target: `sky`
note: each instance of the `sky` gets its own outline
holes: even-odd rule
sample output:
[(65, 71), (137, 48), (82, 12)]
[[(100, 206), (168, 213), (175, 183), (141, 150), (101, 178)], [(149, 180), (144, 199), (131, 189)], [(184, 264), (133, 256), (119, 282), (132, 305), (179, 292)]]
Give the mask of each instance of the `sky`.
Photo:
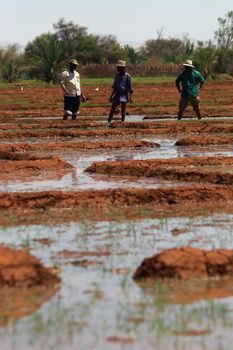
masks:
[(53, 24), (57, 23), (58, 19), (63, 17), (67, 21), (72, 21), (76, 24), (87, 27), (88, 33), (97, 34), (112, 34), (116, 36), (119, 42), (123, 43), (136, 44), (145, 42), (146, 40), (156, 38), (158, 30), (163, 29), (163, 33), (165, 37), (181, 37), (187, 33), (192, 40), (207, 40), (214, 37), (214, 32), (218, 27), (218, 17), (224, 17), (228, 12), (233, 10), (233, 0), (227, 0), (128, 0), (39, 0), (35, 1), (25, 0), (0, 0), (1, 4), (0, 21), (0, 43), (16, 43), (20, 45), (25, 45), (39, 35), (43, 33), (53, 32)]

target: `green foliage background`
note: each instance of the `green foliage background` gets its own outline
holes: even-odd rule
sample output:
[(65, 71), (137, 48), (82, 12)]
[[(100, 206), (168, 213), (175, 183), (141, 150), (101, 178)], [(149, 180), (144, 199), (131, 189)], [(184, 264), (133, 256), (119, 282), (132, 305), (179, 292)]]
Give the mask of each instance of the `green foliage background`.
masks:
[(114, 66), (118, 59), (125, 59), (136, 76), (145, 76), (174, 75), (184, 60), (192, 59), (195, 65), (205, 76), (217, 74), (233, 74), (233, 11), (229, 11), (223, 18), (218, 19), (219, 27), (214, 33), (214, 38), (205, 42), (200, 41), (193, 43), (186, 34), (182, 39), (174, 37), (164, 38), (162, 30), (158, 31), (156, 38), (147, 40), (142, 46), (137, 49), (128, 45), (122, 46), (113, 35), (99, 35), (89, 34), (87, 28), (71, 22), (67, 22), (62, 17), (53, 27), (55, 33), (43, 33), (27, 44), (23, 52), (15, 44), (0, 50), (0, 81), (5, 82), (12, 82), (22, 79), (39, 79), (52, 84), (58, 82), (61, 71), (67, 67), (70, 58), (76, 58), (80, 63), (80, 69), (86, 77), (98, 78), (108, 77), (113, 74)]

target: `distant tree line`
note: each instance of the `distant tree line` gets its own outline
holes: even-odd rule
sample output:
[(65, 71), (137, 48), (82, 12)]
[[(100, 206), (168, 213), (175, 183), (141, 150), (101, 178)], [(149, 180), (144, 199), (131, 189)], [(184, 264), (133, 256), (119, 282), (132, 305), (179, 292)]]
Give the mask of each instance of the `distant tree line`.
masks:
[(71, 57), (77, 58), (83, 67), (91, 64), (100, 65), (105, 65), (114, 64), (119, 59), (125, 59), (130, 65), (139, 65), (148, 71), (148, 66), (170, 65), (179, 64), (184, 60), (188, 59), (192, 59), (196, 67), (206, 75), (218, 73), (222, 73), (233, 74), (233, 10), (221, 18), (218, 19), (219, 26), (214, 35), (214, 39), (206, 42), (200, 41), (196, 43), (192, 42), (186, 34), (182, 39), (174, 37), (164, 38), (162, 30), (157, 32), (157, 37), (146, 41), (143, 46), (137, 49), (129, 45), (121, 46), (114, 35), (97, 35), (89, 34), (87, 28), (75, 24), (71, 21), (67, 22), (63, 18), (53, 25), (54, 32), (40, 35), (27, 44), (23, 52), (15, 45), (11, 45), (4, 49), (0, 49), (0, 81), (12, 82), (18, 79), (40, 79), (50, 83), (56, 83), (62, 69), (66, 67), (68, 62)]

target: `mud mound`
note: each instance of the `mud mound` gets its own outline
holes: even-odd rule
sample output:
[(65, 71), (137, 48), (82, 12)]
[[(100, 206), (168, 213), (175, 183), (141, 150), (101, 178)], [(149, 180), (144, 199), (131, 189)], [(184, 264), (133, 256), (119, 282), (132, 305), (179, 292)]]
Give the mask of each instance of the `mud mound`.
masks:
[(160, 178), (164, 180), (173, 180), (195, 182), (207, 182), (219, 184), (227, 184), (229, 185), (233, 184), (233, 174), (229, 172), (233, 162), (233, 157), (226, 157), (222, 156), (218, 157), (206, 157), (201, 157), (184, 158), (162, 159), (139, 160), (116, 162), (97, 162), (92, 164), (86, 171), (92, 173), (98, 173), (112, 175), (152, 177)]
[(20, 131), (0, 132), (0, 138), (3, 140), (21, 139), (36, 138), (50, 138), (71, 137), (98, 137), (119, 136), (143, 134), (151, 135), (157, 134), (157, 130), (149, 129), (144, 130), (142, 129), (113, 129), (105, 128), (107, 129), (83, 130), (42, 130), (34, 131), (32, 130)]
[(132, 148), (155, 147), (161, 146), (157, 143), (145, 141), (137, 140), (123, 140), (121, 141), (101, 141), (91, 142), (87, 141), (73, 142), (58, 142), (38, 144), (26, 144), (4, 145), (0, 145), (0, 159), (30, 159), (30, 155), (29, 151), (46, 151), (49, 149), (54, 151), (55, 150), (65, 149), (74, 150), (102, 149), (109, 148), (115, 149), (120, 148)]
[(93, 121), (93, 122), (88, 121), (84, 122), (81, 122), (78, 120), (74, 122), (70, 121), (62, 122), (58, 120), (59, 121), (55, 121), (49, 122), (45, 121), (42, 123), (14, 123), (0, 124), (0, 130), (19, 130), (48, 129), (82, 129), (91, 128), (104, 127), (105, 124), (106, 126), (106, 122), (97, 122)]
[(58, 157), (50, 157), (48, 158), (44, 158), (32, 160), (10, 160), (2, 161), (0, 169), (0, 179), (4, 179), (5, 177), (14, 176), (27, 176), (38, 175), (39, 172), (44, 172), (44, 171), (48, 172), (62, 170), (72, 169), (74, 167), (62, 159)]
[(8, 247), (0, 246), (0, 287), (15, 287), (26, 288), (45, 285), (46, 286), (56, 284), (60, 282), (60, 280), (50, 268), (45, 268), (37, 258), (31, 255), (27, 251), (21, 250), (16, 250)]
[(207, 135), (204, 135), (200, 136), (191, 136), (183, 138), (179, 140), (174, 144), (177, 146), (188, 146), (197, 145), (201, 146), (212, 145), (229, 145), (233, 144), (233, 137), (231, 136), (223, 135), (225, 136), (215, 136)]
[(198, 157), (180, 158), (158, 159), (139, 160), (121, 161), (112, 161), (96, 162), (86, 169), (86, 171), (92, 173), (96, 173), (120, 175), (139, 175), (150, 176), (150, 172), (153, 168), (157, 168), (162, 166), (167, 168), (170, 167), (180, 166), (184, 167), (191, 166), (206, 166), (225, 165), (229, 165), (233, 163), (233, 157), (221, 156), (212, 157), (206, 156), (196, 156)]
[(157, 131), (158, 134), (165, 134), (170, 133), (175, 134), (183, 132), (196, 133), (206, 133), (210, 134), (223, 133), (232, 133), (233, 129), (233, 120), (229, 121), (229, 120), (225, 123), (217, 121), (201, 121), (196, 120), (191, 123), (188, 123), (184, 121), (173, 121), (159, 122), (161, 121), (153, 122), (143, 122), (119, 123), (113, 123), (110, 128), (116, 128), (120, 127), (120, 128), (124, 127), (126, 129), (134, 129), (153, 130), (153, 132)]
[(138, 267), (133, 276), (135, 279), (160, 278), (176, 278), (180, 279), (199, 278), (233, 276), (233, 250), (228, 250), (222, 249), (210, 251), (203, 250), (187, 246), (178, 248), (170, 249), (155, 255), (153, 257), (144, 259), (141, 265)]
[[(12, 147), (6, 147), (5, 146), (5, 150), (1, 150), (1, 146), (0, 149), (0, 159), (3, 160), (34, 160), (39, 158), (41, 157), (36, 157), (30, 154), (29, 152), (25, 151), (12, 151), (10, 148)], [(8, 148), (10, 149), (8, 150), (7, 148)]]
[(135, 135), (176, 135), (181, 133), (210, 134), (216, 134), (220, 133), (229, 134), (233, 132), (233, 125), (227, 123), (226, 125), (219, 125), (219, 123), (213, 125), (206, 122), (195, 122), (191, 123), (183, 122), (179, 123), (176, 121), (170, 122), (150, 123), (145, 122), (127, 123), (114, 123), (108, 128), (94, 129), (96, 128), (74, 130), (73, 126), (69, 131), (67, 128), (62, 129), (56, 128), (50, 128), (46, 130), (30, 130), (8, 131), (0, 131), (0, 139), (5, 140), (19, 138), (33, 138), (38, 137), (42, 138), (71, 137), (79, 137), (84, 136), (88, 137), (101, 136)]
[[(0, 208), (14, 211), (21, 210), (56, 208), (71, 208), (78, 211), (81, 209), (92, 208), (96, 209), (101, 208), (109, 208), (113, 206), (118, 207), (153, 206), (154, 210), (162, 209), (174, 209), (178, 211), (202, 208), (208, 208), (216, 210), (226, 210), (228, 206), (232, 207), (233, 195), (233, 188), (225, 186), (207, 185), (205, 186), (194, 185), (190, 186), (182, 186), (171, 188), (145, 189), (124, 189), (94, 190), (86, 190), (78, 192), (48, 191), (31, 193), (25, 192), (16, 193), (0, 192)], [(224, 207), (221, 206), (224, 202)]]

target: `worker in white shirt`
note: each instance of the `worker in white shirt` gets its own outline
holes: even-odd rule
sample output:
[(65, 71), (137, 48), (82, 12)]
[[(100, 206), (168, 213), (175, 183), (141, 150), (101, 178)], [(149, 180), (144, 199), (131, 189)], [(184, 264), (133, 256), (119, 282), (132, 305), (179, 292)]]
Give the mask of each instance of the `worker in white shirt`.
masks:
[(76, 71), (77, 67), (79, 64), (76, 59), (70, 59), (69, 69), (66, 70), (62, 72), (61, 85), (63, 91), (64, 97), (64, 114), (63, 119), (66, 120), (70, 117), (74, 120), (76, 119), (78, 114), (79, 114), (79, 109), (81, 100), (85, 102), (86, 100), (85, 96), (83, 95), (81, 91), (80, 76), (78, 72)]

